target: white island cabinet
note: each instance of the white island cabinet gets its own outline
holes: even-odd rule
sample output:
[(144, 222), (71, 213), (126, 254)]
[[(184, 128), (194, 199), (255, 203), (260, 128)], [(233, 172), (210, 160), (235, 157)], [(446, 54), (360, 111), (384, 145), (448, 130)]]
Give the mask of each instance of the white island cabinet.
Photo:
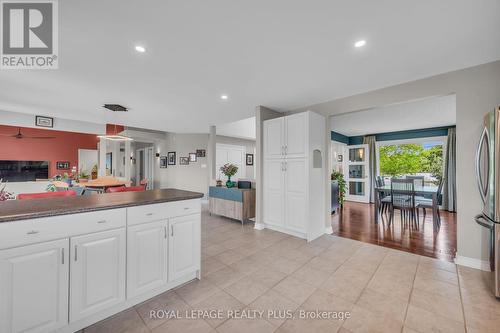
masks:
[(0, 223), (0, 333), (26, 332), (31, 333), (74, 332), (200, 276), (200, 239), (201, 201), (190, 192), (185, 192), (192, 195), (188, 200), (154, 203), (149, 200), (147, 205), (129, 207), (30, 219)]

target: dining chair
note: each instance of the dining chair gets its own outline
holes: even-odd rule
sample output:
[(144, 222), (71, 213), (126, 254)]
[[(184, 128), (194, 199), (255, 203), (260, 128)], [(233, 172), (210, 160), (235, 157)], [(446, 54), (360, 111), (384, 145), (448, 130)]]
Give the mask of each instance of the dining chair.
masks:
[(76, 192), (72, 190), (66, 190), (68, 191), (51, 192), (29, 193), (22, 193), (17, 195), (17, 200), (26, 200), (43, 198), (62, 197), (67, 197), (76, 196)]
[(416, 211), (417, 205), (415, 200), (414, 181), (413, 179), (400, 179), (392, 178), (391, 181), (391, 213), (389, 222), (389, 226), (394, 218), (394, 213), (395, 209), (400, 210), (400, 214), (402, 223), (406, 223), (407, 218), (418, 228), (419, 220), (418, 215)]
[[(418, 204), (418, 208), (422, 208), (424, 221), (425, 221), (426, 215), (426, 209), (433, 209), (433, 203), (432, 199), (423, 197), (421, 196), (416, 196), (415, 200)], [(442, 205), (442, 194), (443, 180), (441, 179), (438, 186), (437, 193), (437, 203), (438, 207), (436, 207), (437, 211), (437, 227), (439, 227), (441, 223), (440, 211), (439, 210), (439, 205)]]
[[(378, 191), (379, 199), (380, 204), (379, 211), (383, 213), (388, 211), (389, 207), (391, 204), (391, 195), (384, 191)], [(380, 188), (385, 186), (385, 183), (381, 176), (377, 176), (376, 179), (376, 186)]]
[(149, 179), (147, 178), (145, 178), (140, 181), (140, 185), (144, 187), (144, 190), (146, 190), (149, 182)]
[(123, 186), (117, 187), (111, 187), (106, 190), (106, 193), (128, 192), (132, 192), (145, 191), (145, 190), (144, 186), (140, 185), (141, 186), (133, 186), (127, 187)]
[(424, 186), (425, 181), (425, 177), (424, 176), (416, 175), (406, 175), (406, 179), (413, 179), (415, 184), (415, 186)]

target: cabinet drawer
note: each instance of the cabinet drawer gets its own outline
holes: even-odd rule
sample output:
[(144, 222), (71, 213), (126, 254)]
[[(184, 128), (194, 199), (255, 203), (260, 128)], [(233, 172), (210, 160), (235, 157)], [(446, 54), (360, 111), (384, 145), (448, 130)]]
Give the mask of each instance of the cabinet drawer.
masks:
[(127, 208), (127, 225), (134, 225), (156, 221), (173, 217), (201, 213), (201, 204), (200, 199), (194, 199), (192, 200), (186, 200), (171, 202), (140, 206)]
[(169, 217), (169, 210), (168, 203), (161, 203), (157, 204), (146, 205), (127, 208), (127, 225), (134, 225), (156, 221), (166, 219)]
[(84, 234), (124, 227), (126, 224), (126, 209), (114, 209), (94, 212), (64, 215), (45, 218), (33, 219), (0, 223), (0, 249), (8, 248), (74, 236)]

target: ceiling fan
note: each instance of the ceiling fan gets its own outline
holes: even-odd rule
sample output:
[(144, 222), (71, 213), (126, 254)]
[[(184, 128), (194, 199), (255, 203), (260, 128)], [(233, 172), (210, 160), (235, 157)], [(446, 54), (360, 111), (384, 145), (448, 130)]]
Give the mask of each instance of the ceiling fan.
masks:
[(5, 136), (11, 137), (17, 139), (55, 139), (55, 137), (43, 137), (31, 136), (27, 136), (21, 133), (21, 128), (18, 128), (18, 133), (13, 135), (7, 134), (0, 134), (0, 135)]

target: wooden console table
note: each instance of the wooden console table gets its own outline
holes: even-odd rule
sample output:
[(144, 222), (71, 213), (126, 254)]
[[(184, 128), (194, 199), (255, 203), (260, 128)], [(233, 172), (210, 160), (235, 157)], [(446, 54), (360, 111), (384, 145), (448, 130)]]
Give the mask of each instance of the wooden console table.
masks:
[(255, 189), (243, 189), (211, 186), (209, 189), (209, 213), (223, 216), (234, 219), (239, 220), (243, 223), (250, 218), (255, 217), (256, 195)]

